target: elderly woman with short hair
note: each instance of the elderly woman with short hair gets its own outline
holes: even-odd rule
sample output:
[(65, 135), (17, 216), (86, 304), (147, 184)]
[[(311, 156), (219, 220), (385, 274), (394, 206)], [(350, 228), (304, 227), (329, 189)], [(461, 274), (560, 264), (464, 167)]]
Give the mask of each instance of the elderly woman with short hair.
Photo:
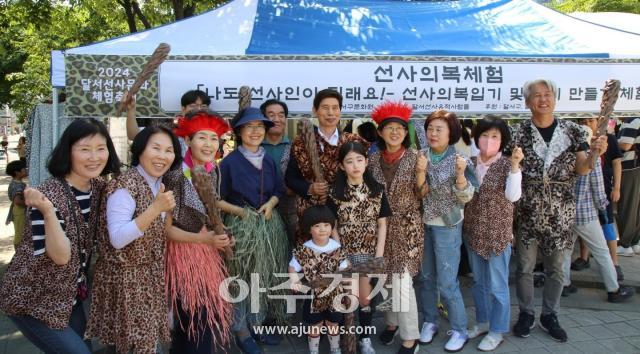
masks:
[(452, 329), (450, 338), (444, 349), (448, 351), (460, 351), (468, 341), (467, 326), (467, 317), (457, 278), (462, 240), (462, 222), (464, 218), (464, 204), (472, 199), (477, 184), (472, 163), (457, 153), (453, 145), (460, 139), (462, 128), (455, 114), (444, 110), (438, 110), (428, 116), (425, 126), (429, 147), (423, 151), (429, 162), (427, 179), (428, 191), (423, 201), (423, 221), (425, 225), (424, 250), (421, 273), (422, 284), (420, 288), (421, 303), (424, 320), (420, 337), (420, 343), (430, 343), (438, 330), (437, 320), (439, 316), (437, 308), (438, 291), (446, 304)]

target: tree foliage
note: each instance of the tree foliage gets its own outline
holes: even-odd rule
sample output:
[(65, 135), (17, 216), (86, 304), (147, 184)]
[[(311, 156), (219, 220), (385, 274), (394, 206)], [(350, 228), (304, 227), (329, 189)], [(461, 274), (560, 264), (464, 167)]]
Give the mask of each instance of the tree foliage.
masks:
[(640, 0), (554, 0), (551, 4), (552, 7), (558, 10), (566, 13), (577, 12), (623, 12), (640, 14)]
[(50, 51), (71, 48), (114, 37), (143, 30), (188, 17), (219, 6), (229, 0), (29, 0), (0, 0), (0, 25), (3, 29), (0, 35), (0, 105), (9, 104), (20, 120), (24, 119), (35, 103), (50, 97), (51, 90), (50, 77)]

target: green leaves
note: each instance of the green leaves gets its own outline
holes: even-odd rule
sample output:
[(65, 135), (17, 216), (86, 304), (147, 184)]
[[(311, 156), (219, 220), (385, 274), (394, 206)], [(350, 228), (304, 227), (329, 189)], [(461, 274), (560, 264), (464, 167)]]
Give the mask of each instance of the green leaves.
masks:
[(562, 12), (568, 13), (575, 12), (623, 12), (640, 14), (640, 1), (636, 0), (553, 0), (550, 6)]
[(228, 0), (34, 0), (0, 0), (0, 45), (0, 105), (9, 104), (21, 122), (36, 103), (50, 98), (51, 91), (50, 74), (50, 51), (71, 48), (123, 35), (133, 31), (154, 27), (208, 10), (227, 2)]

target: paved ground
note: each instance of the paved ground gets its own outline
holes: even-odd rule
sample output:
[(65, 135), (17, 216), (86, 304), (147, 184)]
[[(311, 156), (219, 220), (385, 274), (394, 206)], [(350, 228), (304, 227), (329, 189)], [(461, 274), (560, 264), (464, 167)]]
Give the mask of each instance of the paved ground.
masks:
[[(495, 351), (498, 353), (640, 353), (640, 296), (635, 296), (631, 301), (624, 304), (610, 304), (605, 301), (606, 297), (597, 269), (597, 265), (592, 260), (590, 269), (572, 274), (573, 283), (581, 287), (579, 292), (567, 298), (562, 298), (562, 309), (558, 319), (568, 332), (569, 342), (560, 344), (554, 341), (539, 328), (533, 330), (531, 337), (525, 339), (507, 336), (505, 342)], [(23, 354), (41, 353), (26, 340), (7, 317), (0, 313), (0, 354)], [(2, 222), (0, 226), (0, 274), (3, 273), (13, 254), (12, 238), (13, 234), (13, 227)], [(640, 288), (640, 256), (626, 258), (621, 256), (620, 261), (627, 279), (624, 283)], [(306, 353), (306, 342), (304, 338), (289, 337), (278, 347), (264, 347), (265, 353)], [(4, 174), (6, 161), (3, 156), (0, 160), (0, 221), (5, 219), (9, 204), (6, 193), (10, 178)], [(443, 320), (441, 325), (442, 329), (433, 344), (421, 347), (420, 353), (445, 353), (443, 348), (446, 338), (447, 321)], [(470, 279), (460, 278), (470, 323), (474, 322), (474, 311), (469, 289)], [(399, 343), (388, 347), (381, 344), (374, 335), (374, 345), (378, 353), (396, 353)], [(475, 348), (481, 339), (474, 339), (466, 346), (462, 353), (478, 352)], [(384, 324), (381, 316), (377, 315), (373, 321), (379, 332), (383, 330)], [(512, 306), (512, 324), (518, 313), (517, 306)], [(10, 147), (15, 148), (18, 136), (11, 136)], [(516, 304), (515, 291), (511, 286), (512, 304)], [(10, 156), (12, 160), (18, 157), (14, 149), (10, 150)], [(536, 290), (536, 301), (540, 305), (540, 291)], [(321, 348), (327, 349), (327, 344), (324, 339)], [(236, 348), (229, 351), (237, 354)]]

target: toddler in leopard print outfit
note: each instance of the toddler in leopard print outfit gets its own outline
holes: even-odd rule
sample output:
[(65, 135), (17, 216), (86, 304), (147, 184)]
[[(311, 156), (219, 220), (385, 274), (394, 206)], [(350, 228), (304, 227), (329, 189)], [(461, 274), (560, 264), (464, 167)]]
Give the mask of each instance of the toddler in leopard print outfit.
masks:
[[(330, 210), (325, 206), (310, 206), (304, 211), (300, 229), (312, 238), (296, 248), (291, 259), (288, 270), (291, 280), (291, 287), (293, 291), (304, 292), (303, 286), (300, 282), (301, 276), (297, 273), (302, 272), (305, 279), (312, 283), (323, 278), (333, 280), (328, 275), (347, 268), (349, 263), (339, 242), (331, 238), (335, 218)], [(323, 331), (327, 331), (329, 340), (331, 353), (340, 353), (340, 345), (339, 324), (343, 319), (343, 313), (339, 312), (340, 301), (344, 292), (340, 285), (332, 289), (327, 286), (313, 284), (312, 289), (312, 297), (305, 300), (303, 307), (303, 319), (312, 327), (308, 336), (310, 353), (315, 354), (319, 353), (319, 346), (320, 336)]]

